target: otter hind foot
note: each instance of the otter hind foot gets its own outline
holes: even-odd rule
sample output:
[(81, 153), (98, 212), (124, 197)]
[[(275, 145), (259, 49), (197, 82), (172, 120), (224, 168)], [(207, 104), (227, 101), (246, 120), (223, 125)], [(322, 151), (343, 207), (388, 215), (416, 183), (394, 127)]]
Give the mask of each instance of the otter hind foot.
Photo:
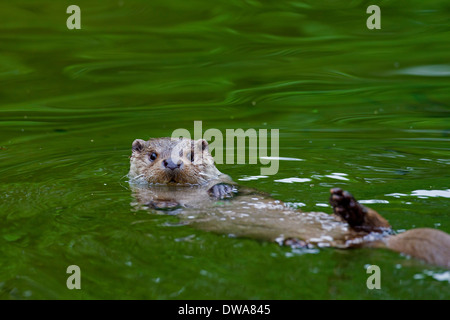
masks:
[(350, 193), (339, 188), (334, 188), (330, 190), (331, 195), (330, 199), (330, 203), (333, 208), (334, 214), (340, 217), (344, 220), (354, 229), (358, 231), (373, 232), (371, 231), (380, 232), (384, 232), (391, 228), (387, 220), (385, 219), (374, 210), (364, 206), (357, 201)]
[(350, 193), (339, 188), (334, 188), (330, 190), (331, 195), (330, 199), (330, 203), (333, 208), (334, 214), (340, 217), (348, 223), (353, 228), (361, 226), (364, 224), (365, 216), (367, 213), (367, 208), (359, 203), (357, 201)]

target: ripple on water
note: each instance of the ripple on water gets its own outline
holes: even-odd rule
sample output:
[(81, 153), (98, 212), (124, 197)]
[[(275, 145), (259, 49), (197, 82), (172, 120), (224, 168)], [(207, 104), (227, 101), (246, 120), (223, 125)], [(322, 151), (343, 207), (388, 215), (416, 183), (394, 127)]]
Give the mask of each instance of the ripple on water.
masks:
[(300, 183), (312, 181), (311, 179), (307, 178), (300, 178), (292, 177), (294, 178), (289, 178), (274, 180), (274, 182), (291, 183)]
[(388, 74), (395, 75), (408, 75), (428, 77), (446, 77), (450, 76), (450, 65), (423, 65), (421, 66), (417, 66), (405, 68), (389, 72)]
[(412, 277), (415, 279), (423, 279), (427, 277), (430, 277), (436, 280), (441, 282), (445, 282), (445, 281), (450, 283), (450, 271), (438, 272), (429, 270), (425, 270), (421, 273), (416, 274)]
[(445, 189), (447, 190), (415, 190), (410, 193), (412, 194), (398, 193), (385, 194), (385, 196), (391, 196), (396, 198), (405, 197), (415, 196), (419, 198), (439, 197), (450, 198), (450, 189)]

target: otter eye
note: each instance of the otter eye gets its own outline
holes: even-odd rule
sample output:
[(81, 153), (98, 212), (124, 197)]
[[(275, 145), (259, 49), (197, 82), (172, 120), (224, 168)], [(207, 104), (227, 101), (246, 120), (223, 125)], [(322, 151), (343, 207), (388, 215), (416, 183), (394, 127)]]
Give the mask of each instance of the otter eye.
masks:
[(190, 158), (191, 162), (194, 162), (194, 152), (191, 151), (188, 155), (188, 158)]
[(153, 161), (157, 158), (157, 154), (153, 152), (154, 153), (151, 153), (149, 158), (150, 158), (151, 161)]

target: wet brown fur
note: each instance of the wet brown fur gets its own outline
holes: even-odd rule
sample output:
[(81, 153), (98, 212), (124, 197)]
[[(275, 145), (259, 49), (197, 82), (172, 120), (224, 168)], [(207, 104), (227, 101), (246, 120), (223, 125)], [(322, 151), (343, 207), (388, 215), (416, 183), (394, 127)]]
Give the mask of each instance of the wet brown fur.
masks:
[[(130, 168), (129, 177), (134, 180), (156, 184), (188, 184), (201, 185), (206, 184), (213, 180), (224, 179), (226, 175), (222, 175), (219, 170), (215, 167), (213, 158), (208, 151), (208, 143), (204, 140), (193, 140), (181, 138), (177, 139), (167, 138), (157, 138), (146, 141), (138, 139), (133, 142), (132, 153), (130, 161)], [(163, 161), (172, 158), (174, 162), (181, 163), (182, 167), (178, 169), (171, 170), (164, 167)], [(156, 159), (152, 161), (150, 157), (152, 153), (156, 153)]]
[[(231, 189), (217, 189), (213, 192), (209, 192), (221, 184), (236, 185), (230, 177), (217, 170), (205, 140), (157, 138), (146, 141), (138, 139), (133, 142), (129, 176), (132, 190), (136, 201), (133, 205), (139, 208), (165, 209), (172, 210), (182, 208), (178, 215), (182, 222), (208, 231), (273, 241), (294, 246), (328, 246), (341, 248), (360, 247), (370, 247), (385, 248), (421, 259), (433, 264), (450, 268), (450, 235), (438, 230), (425, 228), (413, 229), (393, 236), (389, 222), (374, 210), (361, 205), (347, 192), (337, 188), (331, 190), (330, 203), (333, 207), (334, 215), (320, 212), (304, 212), (291, 208), (261, 192), (239, 187), (239, 194), (228, 201), (218, 201), (214, 196), (218, 191)], [(181, 166), (175, 170), (167, 169), (163, 163), (168, 159)], [(149, 159), (153, 152), (157, 155), (156, 160)]]

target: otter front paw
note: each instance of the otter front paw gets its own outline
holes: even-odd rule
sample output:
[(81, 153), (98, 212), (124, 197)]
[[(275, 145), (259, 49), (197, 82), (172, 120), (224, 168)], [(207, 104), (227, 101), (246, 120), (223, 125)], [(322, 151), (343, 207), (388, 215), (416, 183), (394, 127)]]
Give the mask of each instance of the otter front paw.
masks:
[(234, 186), (226, 184), (216, 184), (208, 190), (209, 194), (215, 198), (218, 199), (231, 198), (237, 191), (237, 190)]

